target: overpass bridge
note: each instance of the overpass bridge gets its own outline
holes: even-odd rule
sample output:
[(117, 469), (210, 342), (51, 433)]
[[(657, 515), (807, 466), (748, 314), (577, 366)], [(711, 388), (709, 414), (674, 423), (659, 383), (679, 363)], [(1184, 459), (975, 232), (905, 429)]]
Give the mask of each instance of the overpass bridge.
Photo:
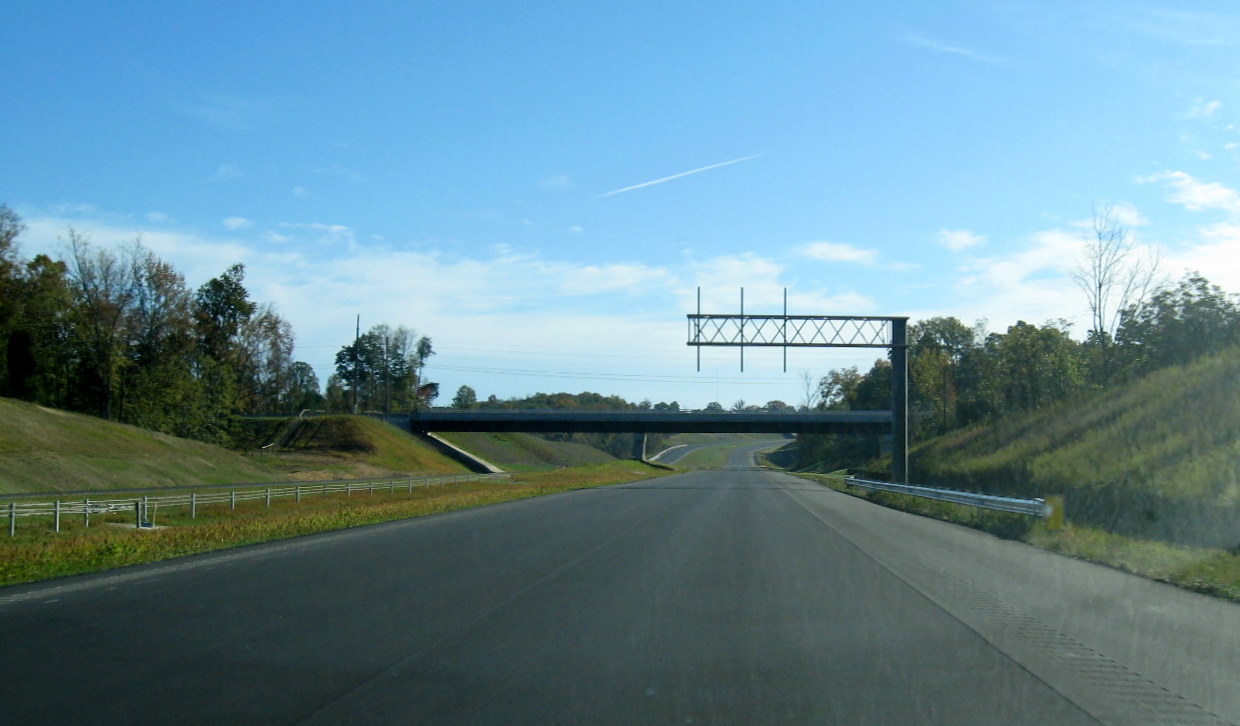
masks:
[(414, 411), (409, 418), (409, 429), (414, 432), (454, 432), (459, 431), (564, 433), (579, 432), (624, 433), (773, 433), (779, 434), (846, 433), (891, 434), (894, 419), (890, 411), (860, 411), (805, 413), (610, 411), (568, 412), (561, 410), (527, 411), (472, 411)]

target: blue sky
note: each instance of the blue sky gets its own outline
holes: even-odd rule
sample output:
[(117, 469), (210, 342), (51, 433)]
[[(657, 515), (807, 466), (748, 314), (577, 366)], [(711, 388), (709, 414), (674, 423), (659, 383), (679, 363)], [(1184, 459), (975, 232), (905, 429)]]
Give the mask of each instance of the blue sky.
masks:
[(1230, 291), (1240, 290), (1240, 16), (1232, 2), (955, 2), (899, 3), (261, 3), (225, 10), (217, 3), (20, 3), (6, 10), (0, 76), (5, 93), (0, 198), (27, 221), (23, 252), (58, 252), (69, 226), (105, 246), (140, 239), (198, 284), (243, 261), (254, 298), (272, 302), (295, 327), (298, 351), (325, 378), (355, 322), (403, 324), (431, 337), (438, 352), (427, 369), (448, 397), (463, 383), (485, 396), (588, 390), (687, 404), (802, 400), (801, 373), (870, 362), (875, 355), (834, 350), (791, 350), (786, 375), (776, 353), (748, 352), (742, 376), (735, 351), (709, 351), (698, 374), (684, 323), (700, 284), (706, 312), (735, 312), (742, 285), (750, 312), (780, 312), (785, 286), (793, 314), (955, 316), (1001, 331), (1014, 322), (1067, 318), (1080, 336), (1089, 322), (1084, 297), (1070, 281), (1095, 204), (1113, 205), (1143, 250), (1159, 250), (1166, 274), (1197, 268)]

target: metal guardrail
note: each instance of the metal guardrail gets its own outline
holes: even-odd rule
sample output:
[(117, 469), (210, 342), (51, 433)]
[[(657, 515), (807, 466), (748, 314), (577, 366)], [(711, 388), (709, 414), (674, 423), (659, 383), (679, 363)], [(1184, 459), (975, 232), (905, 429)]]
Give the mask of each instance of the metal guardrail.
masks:
[(935, 488), (860, 479), (855, 477), (846, 477), (845, 481), (850, 485), (932, 499), (999, 511), (1009, 512), (1047, 519), (1053, 529), (1061, 526), (1063, 515), (1063, 500), (1061, 496), (1029, 499), (998, 496), (958, 490)]
[(411, 494), (413, 488), (472, 481), (511, 480), (512, 474), (471, 474), (412, 478), (408, 477), (337, 482), (307, 483), (280, 486), (242, 487), (226, 490), (215, 489), (202, 492), (184, 492), (163, 496), (148, 496), (100, 499), (87, 497), (81, 499), (44, 501), (11, 501), (0, 510), (8, 519), (10, 537), (15, 536), (18, 517), (51, 517), (54, 531), (60, 532), (62, 517), (81, 517), (85, 526), (89, 527), (91, 515), (133, 511), (135, 526), (153, 527), (152, 508), (189, 507), (191, 518), (196, 518), (198, 507), (226, 503), (234, 510), (239, 502), (263, 500), (269, 508), (273, 499), (292, 498), (297, 502), (307, 496), (364, 492), (386, 491), (390, 494), (402, 489)]

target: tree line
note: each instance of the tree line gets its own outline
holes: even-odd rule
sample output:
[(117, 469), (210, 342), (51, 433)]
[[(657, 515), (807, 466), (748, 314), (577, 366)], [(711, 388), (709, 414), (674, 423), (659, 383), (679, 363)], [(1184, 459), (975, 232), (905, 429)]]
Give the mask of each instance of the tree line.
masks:
[(293, 358), (295, 342), (292, 326), (268, 303), (254, 302), (245, 286), (245, 266), (237, 263), (193, 290), (178, 270), (137, 241), (118, 250), (99, 248), (74, 229), (68, 229), (63, 260), (40, 254), (25, 260), (19, 254), (18, 239), (25, 227), (17, 214), (0, 204), (0, 395), (54, 408), (81, 412), (178, 436), (225, 444), (232, 416), (250, 414), (294, 414), (304, 409), (404, 411), (433, 396), (438, 387), (421, 381), (422, 364), (432, 352), (430, 340), (402, 327), (377, 326), (341, 349), (324, 397), (313, 366)]
[[(1040, 326), (1020, 320), (1002, 332), (986, 332), (983, 323), (970, 326), (953, 317), (934, 317), (909, 325), (908, 384), (913, 440), (931, 437), (1009, 414), (1041, 409), (1068, 398), (1124, 384), (1162, 368), (1188, 363), (1209, 354), (1240, 346), (1240, 300), (1194, 271), (1174, 283), (1156, 280), (1156, 261), (1133, 261), (1128, 234), (1108, 216), (1094, 222), (1095, 238), (1074, 278), (1085, 292), (1092, 320), (1084, 340), (1076, 340), (1069, 334), (1070, 324), (1060, 319)], [(817, 408), (841, 410), (886, 409), (890, 407), (891, 363), (878, 359), (867, 372), (854, 367), (832, 371), (820, 380)], [(834, 467), (855, 466), (877, 454), (877, 442), (839, 436), (806, 436), (801, 443), (802, 462), (817, 461)]]

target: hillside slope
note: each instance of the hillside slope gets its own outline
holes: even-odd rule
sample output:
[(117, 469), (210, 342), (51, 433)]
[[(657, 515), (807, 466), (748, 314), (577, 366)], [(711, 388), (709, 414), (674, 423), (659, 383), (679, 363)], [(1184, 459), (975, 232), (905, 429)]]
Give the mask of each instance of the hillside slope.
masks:
[(915, 447), (910, 460), (915, 482), (1028, 496), (1062, 493), (1067, 494), (1069, 519), (1119, 533), (1185, 544), (1230, 548), (1240, 546), (1240, 387), (1240, 349), (1160, 371), (1138, 381), (1028, 415), (1009, 417), (991, 424), (956, 432)]
[(47, 408), (20, 401), (0, 398), (0, 481), (0, 492), (61, 491), (148, 487), (159, 486), (273, 481), (286, 478), (278, 469), (235, 452), (196, 441), (182, 439), (92, 417)]
[(508, 471), (521, 472), (545, 471), (568, 467), (599, 464), (618, 460), (611, 454), (581, 443), (570, 441), (552, 441), (528, 434), (518, 433), (442, 432), (439, 435), (455, 444)]
[[(237, 422), (238, 445), (253, 454), (245, 455), (233, 450), (15, 400), (0, 399), (0, 493), (117, 489), (298, 480), (316, 480), (466, 472), (465, 468), (419, 440), (380, 420), (354, 416), (327, 416), (298, 421), (294, 419), (253, 419)], [(276, 444), (260, 451), (267, 442)], [(246, 444), (249, 438), (261, 443)]]
[(468, 469), (420, 440), (384, 421), (366, 416), (332, 415), (298, 420), (290, 419), (281, 428), (279, 436), (273, 437), (272, 455), (279, 459), (279, 466), (293, 478), (302, 479), (340, 478), (409, 474), (466, 473)]

